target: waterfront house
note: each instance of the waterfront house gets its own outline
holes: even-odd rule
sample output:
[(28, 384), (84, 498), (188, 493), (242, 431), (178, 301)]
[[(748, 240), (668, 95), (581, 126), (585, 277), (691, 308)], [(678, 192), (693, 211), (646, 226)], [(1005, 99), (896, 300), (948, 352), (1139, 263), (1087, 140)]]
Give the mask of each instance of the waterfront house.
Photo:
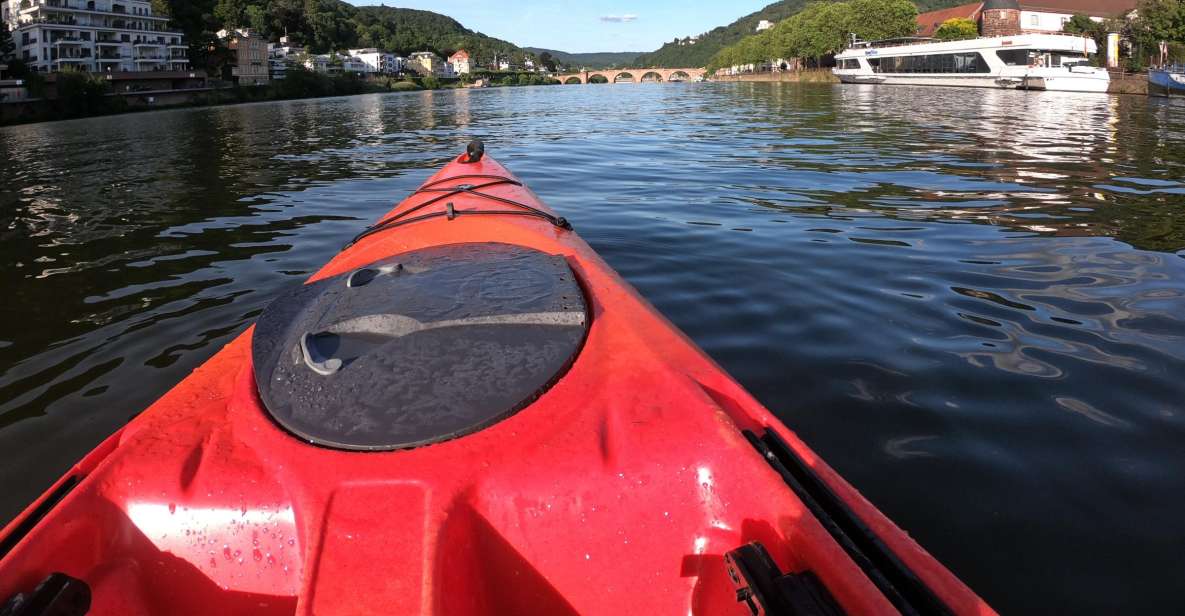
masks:
[(350, 54), (344, 54), (338, 53), (336, 56), (337, 60), (336, 64), (340, 65), (341, 72), (349, 74), (360, 75), (366, 75), (376, 73), (366, 62), (361, 59)]
[(220, 30), (217, 35), (235, 55), (235, 63), (228, 67), (229, 71), (224, 68), (224, 72), (229, 72), (224, 78), (228, 77), (235, 83), (242, 86), (253, 85), (267, 85), (270, 80), (270, 56), (268, 42), (263, 36), (249, 29), (244, 28), (232, 30)]
[(454, 73), (459, 75), (463, 74), (467, 74), (471, 72), (471, 59), (469, 54), (466, 50), (462, 49), (454, 53), (448, 58), (448, 62), (452, 67)]
[(432, 75), (440, 77), (453, 77), (452, 66), (446, 62), (441, 57), (430, 51), (423, 51), (411, 54), (409, 58), (409, 66), (418, 72), (425, 75)]
[(387, 52), (383, 52), (375, 48), (349, 49), (349, 54), (365, 64), (367, 68), (366, 73), (392, 75), (402, 72), (403, 58)]
[(188, 49), (183, 33), (170, 30), (168, 17), (154, 14), (151, 3), (147, 0), (0, 0), (0, 18), (9, 26), (16, 48), (14, 54), (35, 71), (52, 73), (67, 67), (90, 72), (185, 71), (189, 70)]
[(956, 18), (968, 19), (977, 23), (981, 36), (1007, 36), (1023, 34), (1044, 34), (1061, 32), (1073, 15), (1082, 14), (1100, 22), (1109, 18), (1124, 18), (1136, 9), (1136, 0), (988, 0), (919, 14), (917, 36), (930, 38), (944, 21)]
[(272, 80), (284, 79), (289, 69), (294, 66), (305, 64), (307, 53), (304, 47), (291, 45), (288, 36), (282, 36), (278, 44), (268, 44), (269, 74)]
[(329, 73), (333, 67), (332, 64), (331, 56), (327, 54), (322, 54), (318, 55), (309, 55), (305, 57), (304, 64), (305, 68), (314, 72), (321, 73)]

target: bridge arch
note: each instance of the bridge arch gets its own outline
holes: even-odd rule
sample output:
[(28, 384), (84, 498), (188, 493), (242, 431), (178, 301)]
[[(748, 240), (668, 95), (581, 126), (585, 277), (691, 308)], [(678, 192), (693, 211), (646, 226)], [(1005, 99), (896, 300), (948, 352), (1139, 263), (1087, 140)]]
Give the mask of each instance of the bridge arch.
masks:
[(583, 70), (578, 72), (566, 73), (554, 75), (554, 78), (565, 84), (605, 83), (624, 82), (681, 82), (702, 79), (707, 75), (703, 68), (672, 68), (650, 67), (638, 69)]

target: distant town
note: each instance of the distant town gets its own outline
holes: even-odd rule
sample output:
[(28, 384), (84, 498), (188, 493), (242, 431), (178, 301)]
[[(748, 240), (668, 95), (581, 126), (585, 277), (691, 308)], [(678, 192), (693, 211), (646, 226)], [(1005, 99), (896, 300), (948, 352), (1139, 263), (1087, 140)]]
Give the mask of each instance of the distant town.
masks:
[[(242, 91), (271, 85), (280, 98), (441, 87), (484, 87), (492, 85), (536, 85), (556, 83), (549, 75), (566, 68), (546, 54), (492, 54), (481, 64), (465, 49), (458, 49), (446, 58), (429, 49), (402, 55), (372, 46), (318, 54), (284, 36), (272, 43), (263, 33), (248, 27), (218, 30), (216, 43), (230, 55), (215, 74), (190, 64), (191, 46), (184, 33), (171, 27), (169, 16), (156, 14), (148, 0), (0, 0), (0, 22), (4, 29), (0, 43), (0, 102), (25, 104), (0, 106), (0, 121), (20, 120), (22, 114), (42, 118), (37, 102), (51, 104), (72, 96), (62, 116), (85, 115), (129, 108), (232, 101), (266, 95)], [(281, 82), (296, 74), (301, 78), (289, 85)], [(118, 104), (98, 97), (119, 96)]]

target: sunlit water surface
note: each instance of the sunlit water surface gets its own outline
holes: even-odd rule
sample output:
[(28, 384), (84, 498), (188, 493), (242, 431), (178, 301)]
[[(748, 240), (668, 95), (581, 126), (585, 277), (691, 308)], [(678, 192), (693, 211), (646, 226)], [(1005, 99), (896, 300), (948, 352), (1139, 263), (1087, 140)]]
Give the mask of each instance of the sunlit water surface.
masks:
[(0, 519), (8, 519), (77, 459), (249, 325), (276, 293), (304, 279), (474, 137), (479, 137), (635, 286), (889, 515), (997, 607), (1008, 613), (1184, 611), (1185, 552), (1185, 104), (1154, 99), (973, 90), (743, 84), (665, 84), (559, 87), (413, 93), (151, 113), (0, 129), (0, 487)]

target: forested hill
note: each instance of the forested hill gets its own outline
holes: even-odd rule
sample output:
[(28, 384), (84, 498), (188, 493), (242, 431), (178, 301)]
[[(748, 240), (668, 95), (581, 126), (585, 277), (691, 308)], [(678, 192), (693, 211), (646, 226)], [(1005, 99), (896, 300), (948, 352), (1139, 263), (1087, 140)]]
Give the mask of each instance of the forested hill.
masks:
[[(711, 58), (724, 47), (734, 44), (744, 37), (755, 33), (758, 24), (762, 19), (776, 23), (801, 11), (812, 0), (780, 0), (725, 26), (717, 27), (701, 35), (693, 44), (689, 38), (679, 39), (666, 43), (656, 51), (642, 54), (635, 60), (634, 65), (640, 67), (660, 66), (665, 67), (705, 67)], [(922, 12), (966, 4), (966, 0), (915, 0), (918, 10)]]
[(526, 51), (539, 55), (546, 52), (556, 59), (559, 63), (572, 69), (578, 69), (582, 68), (597, 69), (632, 66), (632, 64), (641, 53), (637, 52), (604, 52), (572, 53), (541, 48), (527, 47)]
[(429, 50), (445, 56), (464, 48), (482, 62), (488, 61), (494, 54), (521, 57), (524, 51), (513, 44), (468, 29), (451, 17), (428, 11), (380, 6), (354, 6), (340, 0), (153, 0), (154, 7), (171, 15), (176, 26), (185, 32), (191, 44), (191, 59), (196, 67), (208, 64), (207, 52), (218, 30), (229, 27), (249, 27), (261, 32), (274, 42), (286, 33), (295, 44), (307, 46), (312, 54), (352, 48), (375, 47), (401, 54)]

